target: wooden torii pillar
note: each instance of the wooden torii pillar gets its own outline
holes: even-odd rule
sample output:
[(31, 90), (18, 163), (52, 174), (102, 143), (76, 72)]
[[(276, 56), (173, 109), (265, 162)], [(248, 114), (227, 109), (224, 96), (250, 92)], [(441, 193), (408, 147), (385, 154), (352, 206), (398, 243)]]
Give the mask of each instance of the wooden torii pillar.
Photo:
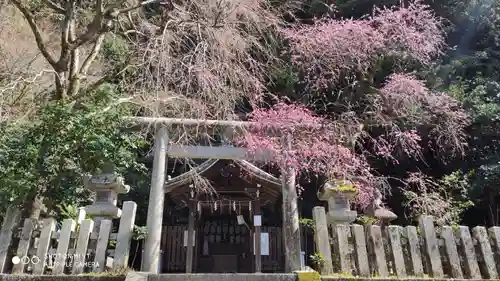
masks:
[[(153, 171), (150, 193), (147, 224), (148, 233), (145, 244), (142, 268), (144, 272), (159, 273), (159, 266), (162, 223), (164, 204), (164, 189), (167, 152), (169, 157), (180, 158), (217, 159), (269, 161), (272, 155), (265, 151), (258, 155), (248, 156), (247, 149), (238, 147), (183, 146), (172, 145), (168, 147), (168, 133), (165, 125), (202, 126), (209, 127), (213, 126), (240, 127), (248, 127), (256, 124), (251, 122), (237, 121), (205, 120), (172, 118), (131, 117), (126, 119), (142, 125), (149, 126), (153, 124), (158, 125), (155, 137)], [(282, 172), (283, 218), (283, 240), (285, 251), (285, 272), (292, 272), (301, 269), (300, 256), (301, 249), (298, 216), (298, 206), (294, 167), (283, 167)], [(288, 135), (284, 144), (290, 145), (290, 140)], [(304, 124), (304, 126), (316, 126), (313, 124)]]

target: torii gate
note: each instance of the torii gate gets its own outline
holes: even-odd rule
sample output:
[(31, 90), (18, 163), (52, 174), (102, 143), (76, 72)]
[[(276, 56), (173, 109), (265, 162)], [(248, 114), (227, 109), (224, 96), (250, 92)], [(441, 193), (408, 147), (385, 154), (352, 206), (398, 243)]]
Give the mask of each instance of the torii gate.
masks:
[[(141, 125), (155, 125), (154, 158), (147, 219), (147, 225), (148, 233), (143, 254), (142, 271), (154, 273), (158, 273), (159, 269), (161, 239), (165, 192), (164, 187), (167, 156), (177, 158), (221, 159), (240, 160), (265, 160), (273, 156), (264, 152), (249, 158), (246, 148), (232, 147), (188, 146), (169, 145), (169, 137), (166, 125), (199, 126), (219, 126), (239, 128), (251, 126), (255, 123), (240, 121), (205, 120), (192, 119), (163, 118), (131, 117), (130, 120)], [(300, 259), (301, 253), (296, 184), (294, 167), (283, 167), (281, 176), (283, 205), (283, 241), (285, 249), (285, 271), (289, 272), (300, 270), (301, 266)], [(291, 140), (286, 140), (289, 145)]]

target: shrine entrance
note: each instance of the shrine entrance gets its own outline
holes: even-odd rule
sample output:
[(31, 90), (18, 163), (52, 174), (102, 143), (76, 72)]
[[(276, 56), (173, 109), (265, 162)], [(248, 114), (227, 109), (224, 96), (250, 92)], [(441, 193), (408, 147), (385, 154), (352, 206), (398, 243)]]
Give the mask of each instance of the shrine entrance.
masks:
[(220, 216), (206, 217), (201, 219), (199, 226), (197, 230), (199, 234), (196, 241), (200, 247), (197, 247), (197, 272), (224, 273), (238, 273), (243, 272), (245, 273), (252, 272), (253, 259), (251, 251), (251, 230), (245, 225), (238, 225), (236, 214)]
[[(263, 272), (284, 272), (284, 263), (281, 230), (281, 220), (276, 212), (281, 206), (281, 181), (246, 161), (210, 159), (195, 168), (184, 172), (180, 175), (165, 182), (165, 193), (171, 203), (166, 213), (170, 214), (170, 224), (164, 226), (162, 247), (164, 256), (162, 268), (163, 273), (240, 273)], [(213, 192), (204, 192), (198, 188), (201, 175), (205, 181), (210, 181)]]

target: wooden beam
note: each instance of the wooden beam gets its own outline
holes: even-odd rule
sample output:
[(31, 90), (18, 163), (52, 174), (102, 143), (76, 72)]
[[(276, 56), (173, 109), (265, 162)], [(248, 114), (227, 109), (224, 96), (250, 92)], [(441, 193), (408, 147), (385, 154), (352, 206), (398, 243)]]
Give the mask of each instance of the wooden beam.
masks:
[(174, 158), (183, 158), (206, 159), (216, 159), (239, 160), (247, 160), (267, 163), (272, 160), (272, 152), (268, 150), (264, 150), (260, 152), (254, 154), (250, 154), (247, 148), (237, 147), (230, 147), (224, 146), (220, 147), (204, 146), (184, 146), (172, 144), (169, 147), (167, 151), (169, 157)]
[[(241, 128), (246, 128), (258, 125), (259, 123), (255, 122), (245, 121), (219, 120), (193, 119), (187, 118), (183, 118), (147, 117), (139, 117), (129, 116), (124, 119), (133, 122), (140, 125), (146, 125), (146, 126), (159, 124), (166, 125), (198, 126), (207, 126), (205, 127), (219, 126)], [(312, 123), (303, 123), (297, 126), (301, 127), (320, 128), (324, 124)]]
[(253, 122), (242, 121), (220, 120), (205, 120), (201, 119), (179, 118), (168, 118), (160, 117), (156, 118), (152, 117), (126, 117), (125, 119), (139, 124), (146, 125), (160, 124), (167, 125), (173, 125), (196, 126), (223, 126), (242, 127), (246, 127), (251, 126), (257, 124)]

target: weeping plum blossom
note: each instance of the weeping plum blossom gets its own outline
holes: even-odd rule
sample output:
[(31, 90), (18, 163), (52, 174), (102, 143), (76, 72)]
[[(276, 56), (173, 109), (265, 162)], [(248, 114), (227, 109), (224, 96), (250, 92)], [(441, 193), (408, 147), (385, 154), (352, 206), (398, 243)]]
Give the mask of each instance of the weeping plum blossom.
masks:
[(418, 0), (410, 3), (407, 7), (375, 9), (373, 15), (367, 19), (357, 20), (345, 20), (333, 19), (317, 21), (314, 25), (301, 25), (291, 28), (282, 29), (282, 33), (289, 42), (291, 50), (290, 54), (295, 65), (302, 70), (309, 85), (317, 89), (325, 89), (332, 83), (357, 73), (363, 73), (370, 69), (379, 58), (393, 56), (413, 59), (424, 64), (428, 63), (431, 58), (439, 54), (444, 44), (444, 38), (439, 19), (435, 17), (428, 7)]
[[(340, 118), (333, 120), (314, 115), (312, 111), (301, 105), (291, 105), (280, 102), (268, 109), (255, 109), (248, 118), (255, 124), (237, 141), (248, 148), (251, 154), (263, 149), (273, 152), (272, 164), (281, 167), (293, 165), (298, 173), (312, 172), (328, 176), (333, 179), (344, 179), (352, 181), (358, 190), (357, 203), (363, 208), (369, 206), (373, 200), (374, 190), (380, 186), (379, 178), (374, 174), (364, 154), (356, 152), (347, 146), (346, 140), (366, 136), (368, 132), (363, 131), (362, 120)], [(398, 119), (413, 119), (413, 126), (430, 126), (430, 132), (438, 134), (438, 141), (449, 140), (448, 147), (458, 151), (464, 149), (464, 129), (468, 123), (468, 116), (453, 99), (441, 93), (434, 92), (425, 87), (424, 82), (409, 74), (392, 74), (378, 93), (382, 101), (379, 114), (385, 114), (384, 119), (390, 120), (387, 133), (373, 140), (372, 145), (377, 156), (392, 160), (396, 165), (398, 156), (404, 155), (417, 159), (423, 158), (422, 137), (416, 129), (401, 130), (398, 125)], [(283, 142), (283, 135), (291, 135), (291, 150)], [(453, 131), (441, 128), (443, 122), (452, 126)]]
[(429, 7), (420, 0), (409, 3), (408, 7), (396, 8), (375, 9), (374, 15), (370, 20), (373, 27), (383, 35), (386, 47), (391, 51), (395, 51), (399, 54), (411, 57), (421, 63), (429, 63), (433, 57), (441, 53), (441, 49), (445, 46), (444, 34), (439, 20), (435, 16)]
[[(389, 76), (386, 82), (379, 92), (384, 104), (383, 111), (384, 109), (389, 118), (396, 120), (404, 119), (407, 125), (419, 126), (426, 128), (430, 128), (430, 134), (437, 142), (437, 148), (451, 152), (463, 153), (466, 145), (466, 141), (465, 128), (471, 123), (468, 114), (461, 108), (455, 100), (446, 94), (432, 91), (425, 86), (424, 82), (409, 74), (400, 74), (396, 73)], [(414, 143), (413, 148), (406, 146), (408, 151), (415, 155), (416, 152), (421, 150), (417, 141), (411, 141), (406, 144)]]
[[(257, 125), (250, 127), (247, 133), (236, 141), (248, 148), (250, 154), (254, 154), (263, 149), (271, 151), (273, 155), (272, 163), (278, 167), (284, 167), (288, 165), (293, 165), (298, 173), (313, 173), (330, 176), (330, 178), (351, 180), (356, 186), (358, 191), (358, 203), (365, 208), (371, 202), (373, 195), (373, 189), (376, 184), (376, 178), (372, 175), (370, 167), (365, 158), (361, 155), (356, 154), (341, 142), (343, 130), (334, 124), (321, 117), (316, 116), (309, 110), (302, 106), (279, 103), (268, 109), (258, 109), (253, 111), (248, 119)], [(291, 151), (283, 142), (283, 136), (292, 135)]]
[(331, 79), (335, 80), (340, 77), (342, 73), (351, 72), (364, 72), (370, 67), (373, 61), (382, 51), (385, 45), (383, 35), (371, 26), (369, 21), (357, 20), (326, 20), (317, 22), (311, 26), (300, 26), (288, 29), (283, 29), (282, 32), (286, 38), (290, 41), (292, 61), (296, 65), (305, 70), (306, 76), (312, 81), (317, 82), (316, 86), (320, 88), (326, 88), (331, 81)]
[[(413, 117), (416, 118), (426, 118), (417, 111), (423, 107), (429, 96), (431, 94), (429, 90), (425, 85), (423, 81), (417, 79), (413, 76), (408, 74), (401, 74), (397, 73), (389, 76), (384, 85), (379, 92), (384, 101), (385, 106), (391, 111), (391, 115), (409, 118)], [(416, 115), (418, 116), (411, 116)]]
[(138, 87), (132, 90), (142, 93), (147, 102), (147, 108), (151, 108), (153, 115), (208, 119), (228, 119), (242, 100), (259, 101), (265, 89), (269, 65), (275, 63), (277, 59), (270, 45), (274, 39), (262, 40), (262, 35), (282, 24), (282, 19), (268, 0), (180, 0), (175, 2), (175, 9), (157, 17), (139, 21), (139, 34), (144, 34), (144, 39), (135, 44), (137, 53), (140, 60), (137, 80), (130, 84)]
[(398, 129), (394, 129), (388, 133), (384, 136), (379, 136), (372, 142), (373, 148), (377, 156), (381, 157), (385, 159), (390, 160), (395, 164), (399, 164), (397, 156), (405, 155), (411, 158), (415, 158), (417, 160), (423, 159), (422, 152), (422, 148), (420, 143), (422, 139), (416, 130), (405, 131), (403, 132)]

